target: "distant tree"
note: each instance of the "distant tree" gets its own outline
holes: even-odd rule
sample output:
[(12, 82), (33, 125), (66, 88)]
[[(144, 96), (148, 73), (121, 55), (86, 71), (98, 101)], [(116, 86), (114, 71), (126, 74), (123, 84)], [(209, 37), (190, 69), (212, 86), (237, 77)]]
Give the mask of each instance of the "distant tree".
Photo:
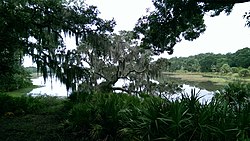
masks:
[(184, 68), (186, 68), (184, 69), (190, 72), (199, 72), (200, 70), (200, 65), (198, 60), (191, 57), (190, 58), (190, 59), (187, 58)]
[(235, 52), (232, 56), (232, 62), (231, 62), (234, 67), (239, 67), (248, 68), (250, 65), (250, 48), (244, 48), (242, 49), (241, 49)]
[(216, 64), (215, 68), (216, 66), (216, 70), (217, 72), (221, 71), (221, 67), (225, 64), (229, 64), (229, 60), (225, 55), (219, 54), (215, 54), (214, 56), (216, 57), (214, 59), (216, 60)]
[(169, 60), (170, 64), (169, 69), (170, 72), (173, 72), (177, 70), (180, 70), (184, 64), (184, 59), (183, 61), (182, 57), (176, 58), (178, 57), (174, 57), (170, 59)]
[[(206, 72), (208, 71), (219, 72), (223, 71), (228, 73), (229, 70), (233, 72), (234, 73), (238, 73), (239, 69), (244, 67), (248, 69), (249, 61), (249, 56), (250, 56), (249, 52), (250, 48), (243, 48), (245, 49), (240, 49), (234, 53), (220, 54), (215, 54), (211, 53), (201, 54), (196, 55), (187, 57), (178, 57), (180, 58), (174, 57), (169, 59), (171, 66), (170, 64), (169, 70), (172, 71), (180, 70), (182, 68), (183, 70), (194, 71), (202, 71)], [(230, 66), (232, 65), (233, 67)]]
[(25, 68), (20, 65), (15, 65), (11, 71), (10, 72), (0, 73), (0, 92), (6, 92), (15, 90), (31, 86), (32, 84), (31, 80), (29, 78), (29, 72), (26, 71)]
[(236, 67), (231, 67), (232, 72), (234, 73), (238, 73), (240, 69)]
[(248, 69), (242, 68), (244, 69), (241, 69), (238, 73), (240, 77), (245, 77), (250, 76), (250, 71)]
[(202, 72), (212, 72), (212, 66), (216, 65), (216, 62), (212, 57), (208, 56), (206, 57), (199, 61), (201, 62), (199, 62), (201, 69), (200, 67), (201, 71)]
[(26, 70), (30, 73), (37, 73), (37, 68), (35, 67), (25, 67), (25, 71)]
[(228, 64), (223, 64), (220, 70), (222, 73), (227, 73), (231, 72), (232, 69), (231, 68)]

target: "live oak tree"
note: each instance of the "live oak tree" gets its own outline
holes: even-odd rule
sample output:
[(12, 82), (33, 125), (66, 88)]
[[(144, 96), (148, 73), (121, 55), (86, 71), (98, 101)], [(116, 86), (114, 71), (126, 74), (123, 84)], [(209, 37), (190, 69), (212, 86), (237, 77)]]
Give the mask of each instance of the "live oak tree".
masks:
[[(71, 51), (65, 52), (65, 46), (63, 38), (63, 34), (75, 37), (77, 45), (80, 39), (86, 39), (89, 34), (105, 34), (113, 30), (113, 27), (115, 23), (113, 20), (109, 21), (104, 20), (98, 17), (99, 11), (93, 6), (89, 6), (82, 0), (42, 0), (44, 1), (36, 0), (2, 0), (0, 3), (0, 53), (6, 56), (1, 56), (0, 63), (1, 76), (7, 76), (12, 71), (8, 71), (17, 66), (16, 60), (19, 60), (18, 55), (22, 58), (22, 55), (27, 54), (32, 56), (33, 60), (38, 65), (38, 71), (42, 72), (45, 79), (48, 75), (48, 68), (52, 70), (49, 72), (55, 72), (58, 78), (69, 86), (79, 77), (79, 73), (74, 73), (69, 60), (73, 53)], [(78, 68), (75, 65), (74, 68)]]
[[(159, 59), (156, 61), (152, 61), (152, 51), (143, 49), (138, 46), (138, 42), (135, 40), (133, 40), (133, 32), (127, 31), (120, 31), (119, 34), (113, 34), (105, 38), (105, 37), (99, 38), (97, 43), (91, 43), (83, 41), (76, 51), (80, 55), (78, 56), (85, 64), (85, 69), (89, 70), (85, 80), (79, 86), (79, 90), (87, 92), (94, 91), (109, 92), (113, 92), (114, 90), (118, 90), (129, 93), (149, 93), (154, 94), (154, 93), (158, 87), (162, 89), (166, 88), (168, 84), (162, 85), (158, 85), (155, 83), (151, 82), (151, 79), (156, 78), (160, 76), (163, 69), (165, 69), (168, 65), (168, 61), (165, 59)], [(125, 80), (127, 81), (125, 86), (117, 87), (113, 86), (120, 80)], [(97, 48), (96, 44), (102, 46), (102, 50)], [(98, 80), (102, 80), (102, 82), (98, 84)], [(84, 65), (81, 67), (84, 68)]]
[[(172, 55), (173, 51), (173, 47), (179, 42), (184, 39), (191, 41), (198, 38), (201, 34), (205, 31), (206, 27), (204, 23), (204, 15), (208, 14), (213, 17), (218, 15), (223, 11), (229, 15), (232, 10), (233, 6), (237, 3), (249, 2), (249, 0), (153, 0), (155, 10), (151, 12), (147, 15), (140, 18), (135, 28), (138, 35), (143, 35), (142, 40), (142, 47), (149, 48), (153, 49), (155, 54), (159, 54), (165, 51)], [(246, 13), (244, 16), (247, 20), (247, 25), (249, 26), (250, 13)]]

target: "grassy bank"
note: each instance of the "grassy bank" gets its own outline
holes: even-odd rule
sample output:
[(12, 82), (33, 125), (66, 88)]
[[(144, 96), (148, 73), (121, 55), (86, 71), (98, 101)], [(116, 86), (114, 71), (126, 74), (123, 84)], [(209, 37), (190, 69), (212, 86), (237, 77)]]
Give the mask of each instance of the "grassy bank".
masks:
[(61, 124), (64, 119), (64, 114), (69, 113), (64, 111), (64, 105), (65, 99), (59, 99), (55, 97), (33, 97), (29, 96), (13, 97), (6, 94), (0, 94), (0, 140), (3, 141), (34, 141), (34, 140), (38, 141), (61, 140), (60, 131)]
[[(33, 85), (29, 85), (31, 86), (27, 86), (26, 88), (23, 88), (16, 90), (8, 92), (4, 92), (7, 94), (14, 97), (20, 97), (27, 94), (28, 93), (34, 89), (37, 88), (38, 88), (42, 86)], [(35, 79), (41, 76), (43, 76), (39, 73), (31, 73), (30, 75), (30, 79)]]
[(41, 86), (33, 85), (31, 86), (30, 86), (26, 88), (24, 88), (17, 90), (9, 92), (7, 92), (5, 93), (13, 97), (20, 97), (25, 95), (31, 91), (36, 88), (39, 88)]

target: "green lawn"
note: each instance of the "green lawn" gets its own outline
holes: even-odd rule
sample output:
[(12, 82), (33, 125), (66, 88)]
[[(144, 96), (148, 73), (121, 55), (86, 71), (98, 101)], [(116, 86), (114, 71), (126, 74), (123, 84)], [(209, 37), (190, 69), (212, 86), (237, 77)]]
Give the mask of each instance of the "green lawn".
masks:
[(34, 89), (39, 87), (41, 86), (33, 85), (32, 86), (25, 88), (24, 88), (17, 90), (9, 92), (6, 92), (6, 94), (7, 94), (14, 97), (22, 97), (20, 96), (25, 95)]

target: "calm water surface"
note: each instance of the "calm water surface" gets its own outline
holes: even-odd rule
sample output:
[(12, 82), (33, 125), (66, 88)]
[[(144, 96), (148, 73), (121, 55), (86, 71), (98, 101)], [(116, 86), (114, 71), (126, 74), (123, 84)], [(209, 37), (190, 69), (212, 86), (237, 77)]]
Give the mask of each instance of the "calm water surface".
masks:
[[(60, 83), (60, 81), (55, 78), (53, 78), (49, 77), (46, 81), (46, 84), (44, 81), (43, 77), (40, 77), (32, 80), (34, 85), (40, 85), (41, 87), (33, 89), (32, 91), (28, 93), (34, 96), (41, 95), (45, 95), (54, 96), (65, 97), (71, 92), (67, 92), (66, 87), (65, 85)], [(214, 92), (203, 89), (198, 88), (190, 85), (184, 84), (183, 85), (183, 91), (182, 93), (187, 93), (185, 94), (191, 95), (191, 91), (192, 89), (195, 90), (195, 94), (199, 92), (200, 99), (200, 102), (210, 101), (213, 96)], [(180, 98), (181, 94), (181, 93), (178, 94), (176, 94), (169, 96), (169, 98), (174, 100)], [(119, 80), (115, 85), (116, 87), (124, 85), (127, 82), (123, 80)]]
[(65, 85), (60, 83), (60, 81), (55, 78), (53, 78), (49, 77), (46, 81), (45, 83), (43, 77), (39, 77), (35, 79), (32, 79), (32, 81), (34, 85), (38, 85), (41, 86), (41, 87), (33, 89), (32, 91), (27, 94), (35, 95), (33, 96), (37, 95), (41, 95), (58, 96), (63, 97), (67, 96), (68, 91), (67, 93), (66, 87)]
[(169, 99), (175, 100), (181, 98), (181, 96), (183, 93), (188, 95), (189, 97), (191, 94), (192, 89), (195, 93), (196, 95), (197, 93), (200, 98), (199, 100), (201, 103), (210, 102), (215, 92), (213, 91), (209, 91), (205, 89), (198, 88), (194, 86), (186, 85), (188, 84), (183, 84), (183, 89), (182, 87), (183, 92), (169, 96)]

